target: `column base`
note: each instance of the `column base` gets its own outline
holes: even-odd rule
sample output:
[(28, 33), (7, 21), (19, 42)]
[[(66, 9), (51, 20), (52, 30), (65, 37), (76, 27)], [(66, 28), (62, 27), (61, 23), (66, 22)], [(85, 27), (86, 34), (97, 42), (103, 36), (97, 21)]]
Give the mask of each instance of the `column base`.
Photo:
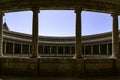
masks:
[(38, 58), (40, 56), (36, 55), (31, 55), (30, 58)]
[(110, 58), (117, 58), (115, 55), (111, 55)]
[(0, 54), (0, 56), (5, 56), (2, 54), (4, 53)]
[(82, 56), (78, 56), (75, 58), (79, 58), (83, 59), (83, 57)]
[(74, 58), (79, 58), (83, 59), (83, 56), (81, 55), (77, 56), (79, 55), (75, 55)]

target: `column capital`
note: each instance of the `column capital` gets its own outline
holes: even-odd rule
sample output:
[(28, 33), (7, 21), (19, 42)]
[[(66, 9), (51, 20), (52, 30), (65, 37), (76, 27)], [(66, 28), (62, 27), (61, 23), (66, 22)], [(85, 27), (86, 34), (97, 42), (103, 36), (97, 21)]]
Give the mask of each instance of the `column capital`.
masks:
[(119, 16), (119, 13), (115, 12), (111, 13), (112, 18), (114, 16)]
[(75, 13), (81, 13), (83, 9), (80, 7), (76, 7), (75, 9)]
[(5, 15), (3, 11), (2, 13), (0, 10), (0, 15), (4, 16)]
[(38, 12), (40, 12), (38, 7), (34, 6), (30, 9), (34, 12), (40, 13)]

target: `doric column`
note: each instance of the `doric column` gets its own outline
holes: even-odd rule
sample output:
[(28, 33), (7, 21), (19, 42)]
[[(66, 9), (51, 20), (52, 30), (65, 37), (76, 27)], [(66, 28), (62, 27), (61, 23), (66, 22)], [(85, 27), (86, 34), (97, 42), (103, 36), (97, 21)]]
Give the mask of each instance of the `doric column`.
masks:
[(3, 19), (4, 13), (2, 12), (0, 12), (0, 56), (3, 56), (3, 47), (2, 49), (3, 45)]
[(37, 58), (38, 56), (38, 15), (39, 11), (38, 7), (34, 7), (32, 8), (33, 16), (33, 20), (32, 33), (32, 54), (31, 58)]
[(76, 36), (75, 41), (76, 39), (75, 50), (75, 57), (78, 58), (82, 58), (82, 47), (81, 38), (82, 40), (81, 36), (82, 38), (81, 31), (81, 11), (83, 11), (79, 8), (76, 8), (75, 12), (76, 14)]
[(112, 15), (113, 19), (113, 23), (112, 32), (112, 57), (118, 57), (119, 51), (119, 37), (118, 24), (118, 14), (114, 13)]

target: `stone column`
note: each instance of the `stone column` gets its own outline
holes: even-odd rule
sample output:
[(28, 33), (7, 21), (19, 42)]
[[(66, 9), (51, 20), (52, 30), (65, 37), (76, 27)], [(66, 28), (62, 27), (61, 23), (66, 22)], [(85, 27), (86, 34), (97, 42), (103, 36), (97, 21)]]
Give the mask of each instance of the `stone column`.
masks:
[(57, 55), (58, 53), (58, 45), (57, 47)]
[(85, 55), (86, 52), (86, 44), (84, 47), (84, 57), (86, 54)]
[(44, 44), (43, 46), (43, 55), (45, 51), (44, 48)]
[(52, 50), (50, 45), (50, 54), (52, 54), (51, 50)]
[(72, 54), (72, 47), (70, 45), (70, 54)]
[(31, 53), (30, 52), (30, 44), (28, 44), (28, 55), (29, 57)]
[(13, 41), (13, 47), (12, 45), (13, 49), (13, 56), (15, 53), (15, 43)]
[(20, 50), (22, 56), (23, 52), (23, 44), (21, 44), (21, 52)]
[(32, 53), (31, 58), (37, 58), (38, 56), (38, 17), (39, 9), (37, 7), (33, 7), (32, 9), (33, 15), (33, 20), (32, 33)]
[(102, 45), (98, 44), (99, 48), (99, 55), (101, 55), (101, 46)]
[(4, 42), (4, 54), (6, 54), (6, 42)]
[(93, 55), (93, 45), (91, 45), (91, 55)]
[(76, 14), (76, 36), (75, 41), (76, 39), (75, 50), (75, 57), (78, 58), (82, 58), (82, 45), (81, 40), (82, 42), (81, 38), (82, 40), (81, 36), (82, 38), (81, 31), (81, 11), (83, 11), (79, 8), (76, 8), (75, 12)]
[(3, 56), (3, 19), (4, 13), (2, 12), (0, 12), (0, 56)]
[(108, 43), (106, 43), (107, 47), (107, 55), (109, 55), (109, 50)]
[(112, 32), (112, 57), (116, 57), (114, 58), (118, 57), (119, 51), (119, 37), (118, 24), (118, 14), (114, 13), (112, 15), (113, 19), (113, 23)]

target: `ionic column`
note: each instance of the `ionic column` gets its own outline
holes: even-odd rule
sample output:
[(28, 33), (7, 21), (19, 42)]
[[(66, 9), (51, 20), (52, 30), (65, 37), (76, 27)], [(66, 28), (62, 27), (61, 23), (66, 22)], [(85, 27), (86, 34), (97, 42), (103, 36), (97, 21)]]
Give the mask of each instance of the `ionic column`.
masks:
[(2, 49), (3, 45), (3, 19), (4, 13), (2, 12), (0, 12), (0, 56), (3, 56), (3, 47)]
[(4, 54), (6, 54), (6, 42), (4, 42)]
[(79, 8), (76, 8), (75, 12), (76, 14), (76, 36), (75, 41), (76, 39), (75, 50), (75, 57), (78, 58), (82, 58), (82, 47), (81, 38), (82, 40), (81, 35), (81, 11), (83, 11)]
[(21, 56), (23, 53), (23, 44), (21, 44)]
[(101, 55), (101, 46), (102, 45), (98, 44), (99, 48), (99, 55)]
[(70, 54), (72, 54), (72, 46), (70, 46)]
[(57, 55), (58, 53), (58, 45), (57, 47)]
[(30, 56), (30, 44), (28, 44), (28, 56)]
[(13, 56), (15, 53), (15, 43), (13, 41), (13, 47), (12, 45), (13, 49)]
[(82, 47), (84, 47), (84, 54), (85, 56), (86, 46), (86, 45)]
[(63, 46), (63, 53), (65, 56), (65, 46)]
[(43, 46), (43, 55), (45, 53), (44, 44)]
[(91, 45), (91, 55), (93, 55), (93, 45)]
[(51, 45), (50, 48), (50, 54), (52, 54), (51, 49)]
[(107, 46), (107, 55), (109, 55), (109, 50), (108, 43), (106, 44)]
[(118, 14), (114, 13), (112, 15), (113, 19), (113, 23), (112, 32), (112, 57), (118, 57), (119, 51), (119, 37), (118, 24)]
[(37, 7), (33, 7), (32, 9), (33, 15), (33, 20), (32, 33), (32, 54), (31, 58), (37, 58), (38, 56), (38, 17), (39, 9)]

